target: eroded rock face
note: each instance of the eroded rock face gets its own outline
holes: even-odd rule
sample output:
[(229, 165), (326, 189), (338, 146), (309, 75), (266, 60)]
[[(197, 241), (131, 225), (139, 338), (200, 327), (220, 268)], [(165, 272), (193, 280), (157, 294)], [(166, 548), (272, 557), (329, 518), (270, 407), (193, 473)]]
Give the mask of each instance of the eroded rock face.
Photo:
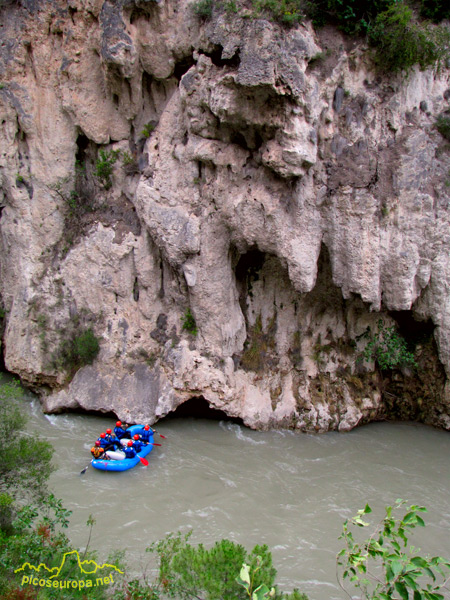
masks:
[[(287, 30), (265, 20), (215, 13), (209, 22), (200, 22), (187, 1), (56, 0), (3, 6), (0, 61), (1, 163), (1, 299), (5, 310), (3, 344), (5, 366), (42, 394), (44, 408), (51, 412), (75, 407), (116, 413), (122, 420), (156, 422), (190, 397), (199, 397), (254, 428), (287, 427), (313, 431), (344, 430), (381, 417), (417, 418), (450, 429), (450, 305), (448, 145), (434, 127), (436, 117), (448, 108), (449, 72), (415, 71), (407, 78), (378, 76), (372, 71), (365, 51), (327, 28), (316, 34), (308, 24)], [(381, 317), (386, 326), (396, 325), (415, 349), (420, 371), (402, 368), (383, 374), (363, 358), (365, 348)], [(57, 360), (65, 337), (90, 327), (100, 340), (100, 352), (93, 364), (72, 372)]]

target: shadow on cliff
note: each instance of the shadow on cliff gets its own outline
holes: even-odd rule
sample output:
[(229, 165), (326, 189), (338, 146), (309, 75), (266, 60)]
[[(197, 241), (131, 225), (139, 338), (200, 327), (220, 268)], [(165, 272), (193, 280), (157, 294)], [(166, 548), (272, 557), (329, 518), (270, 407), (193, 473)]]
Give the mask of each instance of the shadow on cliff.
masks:
[(230, 421), (244, 426), (242, 419), (230, 417), (223, 411), (212, 407), (204, 397), (200, 396), (198, 397), (193, 397), (179, 405), (176, 410), (170, 413), (165, 417), (159, 420), (158, 423), (169, 420), (190, 418), (214, 420), (219, 421)]

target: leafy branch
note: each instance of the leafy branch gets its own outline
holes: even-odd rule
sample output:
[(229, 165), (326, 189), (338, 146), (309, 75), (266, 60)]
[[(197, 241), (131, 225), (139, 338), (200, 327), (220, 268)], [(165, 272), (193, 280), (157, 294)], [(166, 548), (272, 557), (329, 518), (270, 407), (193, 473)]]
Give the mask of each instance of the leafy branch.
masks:
[(345, 586), (347, 580), (359, 589), (366, 600), (444, 600), (444, 595), (440, 592), (445, 589), (450, 579), (450, 562), (442, 557), (424, 557), (416, 554), (417, 549), (412, 546), (408, 547), (408, 536), (415, 527), (424, 527), (425, 523), (420, 514), (428, 511), (425, 507), (414, 505), (407, 507), (404, 516), (400, 518), (394, 517), (394, 511), (405, 505), (405, 501), (397, 500), (394, 507), (386, 506), (386, 515), (372, 533), (369, 538), (361, 543), (356, 542), (351, 529), (352, 525), (361, 528), (371, 526), (363, 517), (373, 511), (367, 503), (364, 509), (359, 510), (356, 516), (344, 522), (343, 532), (339, 538), (345, 540), (345, 547), (337, 554), (337, 578), (342, 589), (351, 597)]
[(393, 369), (402, 366), (416, 367), (417, 364), (414, 358), (414, 354), (408, 350), (406, 341), (396, 330), (394, 326), (386, 327), (381, 319), (378, 322), (378, 331), (371, 335), (370, 329), (363, 335), (369, 340), (364, 350), (363, 356), (365, 361), (375, 360), (381, 370)]

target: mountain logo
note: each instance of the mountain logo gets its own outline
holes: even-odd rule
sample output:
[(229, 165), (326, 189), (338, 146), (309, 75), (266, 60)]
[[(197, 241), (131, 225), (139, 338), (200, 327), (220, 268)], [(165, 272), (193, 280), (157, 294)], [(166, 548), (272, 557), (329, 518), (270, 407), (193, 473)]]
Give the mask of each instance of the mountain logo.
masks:
[[(46, 564), (41, 563), (37, 566), (33, 565), (29, 562), (25, 562), (22, 566), (14, 571), (14, 573), (24, 573), (22, 578), (21, 585), (27, 584), (36, 586), (65, 589), (70, 588), (79, 588), (79, 589), (114, 583), (112, 572), (123, 574), (123, 572), (115, 565), (107, 563), (99, 564), (94, 560), (81, 560), (77, 549), (64, 553), (59, 567), (49, 568)], [(80, 575), (88, 576), (81, 579), (60, 579), (66, 574), (73, 574), (74, 567), (78, 569)], [(112, 569), (106, 574), (104, 569)], [(89, 575), (96, 576), (89, 579)]]

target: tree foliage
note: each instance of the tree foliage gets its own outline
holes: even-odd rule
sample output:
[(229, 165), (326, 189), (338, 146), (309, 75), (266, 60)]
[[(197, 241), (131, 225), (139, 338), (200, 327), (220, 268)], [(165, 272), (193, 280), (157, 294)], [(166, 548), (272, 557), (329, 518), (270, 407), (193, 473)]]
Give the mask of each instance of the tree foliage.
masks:
[[(370, 537), (362, 542), (356, 542), (351, 527), (363, 528), (371, 525), (363, 519), (372, 511), (369, 505), (359, 511), (355, 517), (344, 522), (342, 534), (339, 539), (344, 539), (345, 547), (337, 554), (337, 562), (340, 586), (347, 592), (345, 585), (349, 582), (359, 589), (364, 599), (371, 600), (444, 600), (443, 590), (449, 591), (447, 587), (450, 577), (450, 562), (442, 557), (419, 556), (417, 548), (408, 545), (410, 532), (417, 526), (422, 527), (426, 526), (421, 515), (427, 508), (416, 505), (405, 507), (405, 501), (397, 500), (394, 508), (390, 506), (386, 507), (386, 515), (378, 526), (373, 529)], [(395, 512), (402, 508), (407, 510), (402, 517), (396, 517)]]
[(403, 70), (408, 71), (416, 64), (422, 69), (434, 66), (440, 67), (442, 63), (449, 53), (450, 36), (447, 28), (433, 26), (415, 21), (412, 9), (404, 2), (399, 2), (391, 5), (388, 9), (377, 16), (375, 21), (368, 31), (370, 44), (375, 48), (374, 59), (377, 66), (384, 71), (395, 72)]
[(27, 420), (20, 408), (20, 400), (23, 396), (23, 391), (16, 381), (11, 383), (3, 383), (0, 388), (0, 438), (2, 442), (0, 446), (0, 494), (3, 494), (3, 501), (4, 507), (8, 496), (15, 500), (19, 498), (23, 500), (41, 500), (47, 491), (46, 485), (48, 477), (52, 470), (51, 460), (53, 452), (52, 446), (47, 442), (34, 435), (28, 434), (25, 429)]
[[(58, 567), (65, 552), (70, 552), (74, 549), (64, 531), (68, 527), (70, 513), (53, 494), (48, 493), (47, 480), (52, 470), (51, 461), (53, 450), (51, 445), (26, 431), (27, 420), (20, 405), (24, 393), (17, 382), (7, 383), (0, 384), (0, 433), (3, 441), (0, 447), (0, 599), (5, 600), (58, 600), (63, 597), (68, 600), (79, 598), (101, 600), (106, 599), (108, 590), (93, 586), (88, 595), (80, 589), (52, 589), (20, 585), (23, 573), (14, 571), (27, 562), (37, 567), (41, 562), (49, 568)], [(68, 559), (65, 576), (73, 575), (78, 579), (92, 579), (95, 575), (81, 573), (75, 560)], [(86, 546), (82, 558), (94, 558)], [(118, 564), (112, 558), (109, 564)], [(88, 525), (93, 524), (91, 516)]]
[[(68, 527), (71, 511), (64, 508), (61, 501), (50, 493), (38, 507), (34, 505), (28, 505), (20, 508), (13, 524), (12, 532), (0, 531), (0, 597), (4, 600), (16, 600), (21, 598), (29, 600), (76, 600), (105, 600), (114, 596), (114, 591), (95, 584), (96, 573), (88, 573), (80, 571), (76, 555), (66, 557), (64, 568), (64, 579), (91, 580), (91, 586), (88, 590), (80, 588), (75, 589), (67, 587), (63, 591), (59, 588), (37, 587), (22, 584), (23, 572), (15, 573), (25, 562), (35, 566), (42, 564), (49, 568), (59, 567), (65, 553), (73, 552), (74, 548), (71, 544), (64, 530)], [(95, 559), (95, 555), (86, 548), (83, 553), (77, 552), (84, 559)], [(117, 565), (118, 561), (111, 557), (107, 563)], [(88, 527), (92, 521), (91, 516), (87, 523)]]
[[(308, 600), (306, 596), (295, 590), (288, 594), (279, 591), (275, 585), (276, 571), (272, 563), (272, 557), (267, 545), (256, 546), (249, 552), (241, 545), (226, 539), (217, 542), (209, 550), (202, 544), (195, 546), (188, 543), (190, 533), (183, 535), (179, 533), (170, 535), (146, 549), (157, 557), (158, 573), (156, 581), (151, 587), (153, 596), (148, 598), (159, 598), (165, 595), (182, 600), (201, 598), (205, 600), (217, 600), (230, 597), (234, 600), (248, 600), (249, 596), (253, 599), (253, 594), (259, 587), (260, 595), (253, 600), (260, 600), (273, 589), (270, 597), (276, 600)], [(245, 585), (241, 577), (243, 565), (246, 565), (251, 576), (251, 586)]]

